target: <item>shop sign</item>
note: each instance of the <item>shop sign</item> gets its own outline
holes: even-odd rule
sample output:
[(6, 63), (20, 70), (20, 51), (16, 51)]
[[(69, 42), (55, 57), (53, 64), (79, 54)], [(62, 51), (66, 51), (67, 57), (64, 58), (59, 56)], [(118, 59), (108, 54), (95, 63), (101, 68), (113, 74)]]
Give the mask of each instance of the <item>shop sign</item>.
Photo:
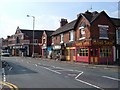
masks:
[(108, 46), (112, 46), (114, 43), (114, 41), (110, 42), (111, 41), (93, 41), (92, 44), (95, 45), (99, 46), (103, 45)]
[(57, 45), (55, 46), (53, 46), (54, 51), (56, 49), (61, 49), (61, 46)]
[(89, 46), (90, 45), (90, 41), (86, 41), (84, 42), (79, 42), (75, 43), (75, 46)]
[(13, 46), (13, 49), (18, 49), (22, 47), (19, 46)]
[(77, 47), (68, 47), (65, 49), (75, 49)]

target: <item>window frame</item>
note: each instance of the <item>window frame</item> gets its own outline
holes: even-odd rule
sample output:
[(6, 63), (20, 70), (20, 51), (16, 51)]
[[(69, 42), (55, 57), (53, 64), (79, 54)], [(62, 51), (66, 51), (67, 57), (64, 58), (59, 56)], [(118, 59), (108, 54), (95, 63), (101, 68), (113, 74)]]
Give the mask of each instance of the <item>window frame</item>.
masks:
[(69, 39), (70, 43), (72, 41), (74, 41), (74, 31), (73, 30), (69, 31), (70, 35), (69, 34)]
[(99, 31), (99, 39), (110, 39), (108, 38), (108, 34), (109, 26), (107, 25), (98, 25)]
[(64, 43), (63, 42), (64, 37), (63, 34), (60, 34), (60, 43)]

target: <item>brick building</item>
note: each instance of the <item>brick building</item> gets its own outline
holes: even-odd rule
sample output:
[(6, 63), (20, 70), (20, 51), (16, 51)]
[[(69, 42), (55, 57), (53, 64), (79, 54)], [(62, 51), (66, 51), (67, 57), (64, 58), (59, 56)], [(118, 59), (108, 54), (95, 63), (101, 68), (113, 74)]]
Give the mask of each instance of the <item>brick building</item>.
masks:
[(71, 21), (73, 22), (67, 23), (67, 21), (65, 20), (63, 20), (60, 22), (64, 21), (64, 22), (66, 21), (66, 23), (65, 23), (52, 34), (53, 39), (52, 46), (53, 44), (54, 55), (56, 55), (58, 53), (60, 53), (61, 57), (61, 59), (75, 61), (90, 63), (100, 64), (109, 63), (113, 64), (114, 60), (114, 54), (115, 36), (115, 27), (109, 16), (103, 11), (99, 13), (97, 11), (91, 12), (87, 11), (84, 13), (80, 13), (77, 18), (78, 19)]
[(47, 58), (52, 58), (50, 57), (52, 50), (51, 44), (52, 42), (52, 37), (51, 36), (54, 31), (50, 30), (44, 30), (42, 37), (42, 57)]
[(116, 39), (115, 50), (114, 54), (115, 52), (115, 63), (120, 65), (120, 19), (116, 18), (111, 18), (111, 19), (113, 22), (116, 28)]
[[(17, 56), (32, 56), (33, 52), (33, 44), (34, 46), (34, 53), (38, 55), (42, 55), (42, 44), (43, 46), (42, 42), (42, 38), (43, 32), (46, 30), (34, 30), (34, 42), (33, 39), (33, 30), (21, 29), (18, 27), (17, 28), (15, 34), (12, 35), (7, 37), (8, 38), (4, 39), (2, 43), (3, 43), (3, 46), (1, 46), (5, 49), (10, 50), (8, 51), (12, 54), (10, 55)], [(47, 42), (50, 43), (48, 42), (49, 40), (49, 38), (48, 40)], [(48, 31), (47, 29), (46, 31)]]

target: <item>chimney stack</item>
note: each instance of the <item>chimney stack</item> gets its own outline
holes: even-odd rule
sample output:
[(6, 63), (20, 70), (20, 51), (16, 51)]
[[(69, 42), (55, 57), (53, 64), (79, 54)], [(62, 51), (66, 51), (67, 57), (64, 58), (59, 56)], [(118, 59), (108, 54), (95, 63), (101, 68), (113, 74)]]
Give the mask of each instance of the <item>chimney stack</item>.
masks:
[(61, 27), (68, 23), (67, 19), (63, 19), (63, 17), (60, 22), (60, 27)]

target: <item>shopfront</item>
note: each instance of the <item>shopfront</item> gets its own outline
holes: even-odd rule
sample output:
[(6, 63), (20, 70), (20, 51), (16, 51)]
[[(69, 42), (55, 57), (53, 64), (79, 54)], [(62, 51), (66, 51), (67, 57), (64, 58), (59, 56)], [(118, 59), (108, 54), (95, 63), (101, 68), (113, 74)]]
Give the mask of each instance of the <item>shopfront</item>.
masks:
[(76, 47), (74, 46), (74, 42), (68, 42), (70, 43), (66, 43), (66, 44), (65, 57), (67, 61), (76, 61)]
[(77, 43), (76, 41), (74, 45), (76, 46), (76, 61), (79, 62), (84, 62), (89, 63), (89, 59), (90, 55), (89, 52), (89, 48), (91, 44), (90, 41), (78, 41)]
[[(92, 45), (90, 49), (90, 63), (105, 64), (113, 64), (114, 62), (114, 54), (113, 56), (114, 52), (113, 54), (114, 50), (114, 47), (113, 49), (114, 43), (114, 41), (100, 40), (98, 41), (92, 41)], [(92, 48), (92, 46), (94, 47), (96, 48)]]
[(67, 47), (66, 50), (66, 60), (69, 61), (76, 61), (76, 47)]
[(77, 41), (70, 44), (67, 44), (66, 51), (66, 60), (71, 60), (79, 62), (83, 62), (91, 64), (113, 64), (113, 58), (114, 60), (113, 53), (113, 48), (114, 42), (102, 40), (94, 41), (95, 40), (90, 41), (92, 40), (88, 40), (86, 41)]

